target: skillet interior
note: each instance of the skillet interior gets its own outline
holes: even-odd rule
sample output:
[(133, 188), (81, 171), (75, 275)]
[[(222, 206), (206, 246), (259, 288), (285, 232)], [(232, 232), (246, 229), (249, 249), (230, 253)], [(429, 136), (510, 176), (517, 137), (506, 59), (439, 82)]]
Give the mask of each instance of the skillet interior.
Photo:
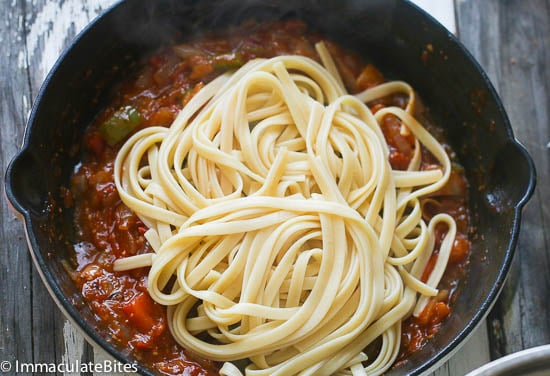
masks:
[[(501, 288), (510, 264), (518, 233), (521, 207), (528, 199), (534, 187), (534, 171), (531, 159), (513, 137), (507, 117), (488, 79), (461, 45), (441, 26), (413, 5), (401, 0), (345, 1), (332, 0), (319, 2), (315, 0), (273, 1), (249, 0), (157, 1), (136, 0), (118, 3), (82, 33), (58, 62), (44, 83), (30, 117), (23, 148), (11, 163), (6, 176), (6, 192), (15, 209), (23, 215), (33, 258), (54, 298), (91, 341), (96, 342), (121, 361), (134, 360), (123, 348), (98, 334), (103, 332), (60, 263), (59, 255), (67, 249), (72, 236), (71, 210), (60, 210), (59, 186), (66, 185), (79, 156), (76, 148), (85, 128), (107, 99), (109, 90), (138, 56), (174, 39), (209, 28), (231, 24), (253, 17), (260, 20), (284, 17), (298, 17), (344, 46), (359, 52), (389, 76), (407, 81), (417, 90), (430, 109), (435, 123), (444, 128), (447, 138), (465, 169), (470, 185), (470, 205), (478, 235), (473, 242), (470, 272), (464, 281), (452, 315), (437, 336), (391, 375), (420, 374), (432, 368), (451, 354), (487, 313)], [(148, 374), (150, 370), (141, 367), (142, 372)]]

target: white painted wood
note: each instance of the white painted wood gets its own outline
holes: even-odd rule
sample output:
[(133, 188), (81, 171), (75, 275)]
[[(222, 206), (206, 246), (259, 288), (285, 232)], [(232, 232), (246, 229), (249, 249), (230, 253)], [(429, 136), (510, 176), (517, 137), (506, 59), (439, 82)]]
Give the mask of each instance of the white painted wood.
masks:
[[(17, 60), (19, 69), (27, 69), (30, 64), (37, 64), (36, 74), (34, 85), (34, 91), (38, 89), (67, 44), (88, 24), (106, 8), (114, 2), (113, 0), (70, 0), (62, 2), (47, 1), (42, 3), (33, 2), (29, 5), (33, 8), (34, 17), (27, 21), (26, 49), (21, 49)], [(83, 359), (85, 340), (78, 330), (66, 319), (63, 328), (64, 352), (62, 356), (62, 363), (73, 365)], [(67, 376), (78, 376), (81, 372), (71, 372), (75, 368), (67, 367), (70, 371), (63, 374)], [(95, 362), (102, 361), (107, 357), (101, 354), (96, 355)]]
[(455, 17), (454, 0), (410, 0), (414, 3), (423, 9), (431, 15), (436, 19), (450, 31), (456, 35), (456, 24)]
[(112, 0), (70, 0), (66, 1), (46, 1), (39, 5), (34, 2), (29, 6), (38, 8), (33, 10), (35, 15), (26, 26), (28, 30), (26, 50), (21, 50), (18, 60), (20, 67), (25, 67), (29, 64), (36, 62), (39, 66), (41, 75), (39, 79), (43, 80), (54, 64), (69, 41), (93, 19), (115, 1)]
[[(62, 356), (62, 362), (65, 364), (75, 364), (76, 360), (79, 360), (83, 358), (84, 347), (85, 345), (85, 340), (75, 327), (67, 320), (66, 320), (63, 327), (64, 349), (64, 353)], [(68, 366), (69, 372), (64, 372), (64, 376), (80, 376), (80, 372), (72, 372), (76, 370)]]
[[(114, 361), (104, 350), (94, 347), (94, 363), (97, 364), (105, 364), (105, 362), (114, 362)], [(109, 373), (109, 375), (116, 376), (139, 376), (139, 374), (138, 373), (128, 372), (111, 372), (113, 373)], [(105, 372), (95, 372), (94, 371), (93, 376), (105, 376)], [(118, 366), (117, 369), (119, 369)]]

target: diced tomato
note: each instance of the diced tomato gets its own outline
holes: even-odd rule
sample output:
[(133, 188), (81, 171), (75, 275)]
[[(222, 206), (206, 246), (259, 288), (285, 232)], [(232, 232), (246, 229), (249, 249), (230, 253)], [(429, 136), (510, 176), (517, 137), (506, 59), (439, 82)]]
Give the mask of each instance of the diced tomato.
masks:
[(399, 170), (406, 170), (412, 158), (414, 150), (414, 136), (411, 134), (405, 135), (401, 133), (402, 124), (400, 120), (394, 115), (389, 114), (384, 116), (381, 123), (381, 128), (385, 138), (390, 148), (390, 162), (393, 168)]
[(403, 153), (396, 150), (391, 150), (390, 152), (389, 159), (390, 165), (391, 165), (393, 169), (400, 170), (405, 170), (407, 169), (410, 162), (411, 158)]
[(191, 79), (196, 80), (201, 79), (210, 73), (214, 72), (214, 68), (212, 63), (205, 63), (201, 64), (198, 64), (193, 66), (192, 71), (190, 77)]
[(186, 92), (184, 96), (182, 101), (182, 105), (184, 106), (204, 87), (204, 83), (202, 82), (200, 82), (196, 84), (193, 89)]
[(424, 309), (416, 319), (417, 322), (421, 325), (426, 325), (430, 322), (433, 312), (436, 303), (432, 298), (428, 303)]
[(438, 324), (442, 322), (450, 313), (451, 312), (449, 307), (446, 303), (442, 302), (437, 302), (434, 306), (432, 313), (432, 315), (430, 318), (430, 322), (433, 324)]
[(465, 261), (469, 253), (470, 249), (470, 242), (464, 235), (458, 234), (455, 238), (450, 254), (449, 263), (459, 263)]
[(166, 320), (162, 306), (157, 303), (146, 293), (140, 292), (135, 295), (127, 302), (122, 305), (122, 310), (126, 315), (131, 324), (140, 332), (135, 333), (131, 341), (132, 345), (140, 349), (148, 349), (153, 347), (156, 338), (162, 334), (166, 328)]
[(371, 112), (374, 114), (383, 108), (386, 107), (385, 105), (381, 103), (377, 103), (370, 107)]
[(437, 253), (433, 253), (428, 262), (425, 268), (421, 277), (421, 281), (426, 282), (431, 274), (434, 268), (437, 261), (438, 255)]
[(173, 106), (168, 106), (159, 108), (157, 112), (154, 113), (150, 120), (150, 123), (156, 125), (168, 126), (173, 122), (180, 108)]
[(166, 327), (164, 313), (162, 306), (157, 303), (146, 293), (137, 293), (136, 295), (122, 306), (122, 309), (127, 316), (130, 322), (141, 332), (155, 337), (159, 335), (164, 331)]
[(437, 191), (429, 195), (432, 196), (448, 196), (465, 197), (467, 188), (467, 185), (464, 177), (461, 175), (453, 171), (451, 171), (449, 178), (446, 184), (442, 188)]
[(362, 91), (371, 87), (379, 85), (385, 82), (385, 80), (381, 72), (372, 64), (367, 64), (358, 77), (356, 81), (356, 86), (357, 90)]
[(189, 77), (192, 80), (199, 80), (208, 74), (213, 72), (214, 70), (213, 62), (205, 56), (200, 55), (196, 55), (189, 58), (191, 69), (191, 73)]
[(100, 157), (103, 153), (105, 149), (106, 144), (103, 138), (100, 134), (93, 132), (95, 133), (91, 133), (87, 139), (86, 147), (93, 152), (93, 153), (96, 157)]
[(433, 326), (442, 322), (450, 313), (450, 308), (446, 303), (442, 302), (438, 302), (434, 299), (431, 299), (428, 303), (425, 308), (421, 313), (415, 320), (419, 325), (429, 325)]

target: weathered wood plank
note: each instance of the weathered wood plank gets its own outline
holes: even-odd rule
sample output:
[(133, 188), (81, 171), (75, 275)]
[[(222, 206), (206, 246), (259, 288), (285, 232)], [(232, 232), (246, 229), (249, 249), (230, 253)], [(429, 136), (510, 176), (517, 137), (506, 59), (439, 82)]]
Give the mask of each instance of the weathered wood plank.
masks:
[(550, 101), (550, 0), (505, 1), (493, 0), (461, 0), (457, 3), (460, 37), (486, 70), (501, 96), (511, 121), (516, 137), (527, 147), (534, 159), (538, 174), (537, 188), (534, 197), (525, 209), (523, 215), (522, 229), (512, 272), (501, 297), (488, 319), (491, 346), (493, 358), (523, 349), (550, 342), (550, 307), (547, 302), (550, 295), (550, 280), (548, 274), (550, 266), (550, 213), (549, 209), (550, 193), (547, 188), (550, 183), (550, 155), (549, 151), (550, 131), (549, 115)]
[[(97, 363), (112, 362), (113, 360), (104, 350), (100, 349), (94, 347), (94, 361)], [(126, 372), (115, 372), (111, 374), (114, 376), (139, 376), (139, 374), (138, 373)], [(92, 375), (95, 376), (102, 376), (102, 374), (98, 372), (97, 372)]]
[[(20, 2), (21, 18), (19, 30), (21, 34), (16, 41), (18, 48), (14, 48), (13, 61), (18, 65), (13, 67), (12, 72), (18, 70), (22, 73), (16, 76), (23, 80), (25, 90), (18, 90), (17, 84), (12, 87), (27, 96), (25, 103), (32, 103), (44, 79), (62, 50), (79, 31), (95, 17), (108, 2), (104, 1), (74, 1), (57, 2), (47, 1)], [(17, 294), (15, 307), (30, 307), (30, 319), (25, 319), (20, 313), (22, 339), (16, 340), (16, 346), (24, 346), (30, 357), (24, 356), (18, 352), (14, 352), (14, 358), (20, 361), (53, 363), (58, 364), (64, 360), (73, 362), (77, 359), (85, 362), (93, 360), (91, 348), (79, 334), (67, 335), (70, 331), (64, 330), (68, 324), (55, 305), (47, 292), (33, 265), (27, 281), (15, 279), (14, 283), (20, 284), (30, 294), (30, 304), (24, 301), (25, 294)], [(13, 122), (20, 135), (24, 128), (24, 122), (29, 109), (24, 107), (19, 113), (18, 120)], [(26, 247), (22, 247), (17, 254), (25, 259), (27, 268), (31, 270)], [(21, 230), (15, 223), (14, 230), (21, 234)], [(18, 141), (13, 145), (19, 145), (22, 137), (18, 135)], [(7, 160), (16, 152), (14, 147)], [(4, 239), (12, 238), (5, 235)]]
[(433, 376), (455, 376), (464, 375), (469, 372), (478, 367), (489, 362), (489, 346), (486, 326), (482, 324), (471, 336), (455, 355), (440, 368), (433, 373)]
[[(32, 322), (33, 316), (31, 311), (33, 294), (32, 289), (34, 276), (31, 270), (31, 263), (21, 225), (8, 208), (6, 200), (0, 200), (1, 214), (0, 239), (2, 243), (0, 250), (0, 276), (2, 296), (2, 304), (0, 304), (0, 360), (29, 362), (33, 360), (33, 340), (28, 323)], [(0, 59), (0, 161), (2, 173), (20, 145), (23, 135), (23, 124), (29, 108), (31, 94), (26, 70), (19, 60), (19, 51), (24, 48), (24, 37), (25, 5), (23, 1), (18, 1), (3, 9), (0, 15), (0, 44), (2, 48)]]
[(29, 64), (31, 85), (34, 90), (38, 89), (61, 53), (69, 44), (76, 34), (80, 31), (105, 8), (114, 3), (114, 0), (76, 0), (60, 1), (37, 0), (35, 1), (27, 1), (27, 20), (26, 53)]
[(411, 0), (411, 1), (425, 10), (436, 19), (450, 31), (456, 35), (456, 21), (454, 5), (454, 0)]
[[(62, 332), (63, 334), (64, 345), (64, 349), (61, 361), (66, 364), (75, 364), (76, 360), (80, 360), (84, 363), (93, 360), (93, 357), (86, 358), (86, 357), (82, 355), (86, 355), (83, 350), (86, 344), (84, 338), (77, 331), (69, 321), (65, 321)], [(79, 376), (81, 372), (77, 372), (76, 370), (71, 369), (63, 374), (66, 376)]]

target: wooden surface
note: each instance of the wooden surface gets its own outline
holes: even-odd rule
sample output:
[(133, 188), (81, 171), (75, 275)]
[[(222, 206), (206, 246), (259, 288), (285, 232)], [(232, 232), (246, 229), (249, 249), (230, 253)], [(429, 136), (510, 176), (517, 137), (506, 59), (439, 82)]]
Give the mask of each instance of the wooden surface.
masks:
[[(439, 376), (463, 375), (468, 371), (490, 360), (512, 352), (550, 342), (550, 197), (549, 193), (550, 179), (550, 0), (455, 0), (456, 21), (459, 37), (485, 69), (503, 100), (517, 137), (529, 150), (535, 161), (538, 173), (538, 184), (534, 197), (524, 210), (522, 228), (512, 272), (501, 296), (485, 323), (475, 332), (465, 346), (433, 374)], [(110, 4), (112, 0), (1, 0), (0, 5), (0, 162), (3, 173), (21, 143), (26, 119), (41, 83), (64, 46), (92, 19)], [(64, 319), (44, 288), (29, 256), (22, 225), (9, 210), (6, 200), (2, 198), (0, 230), (0, 288), (0, 361), (39, 362), (58, 363), (78, 360), (99, 362), (106, 358), (102, 352), (89, 346), (75, 329)]]
[(487, 320), (489, 333), (491, 357), (495, 358), (509, 353), (539, 345), (550, 343), (550, 246), (550, 134), (550, 0), (507, 1), (493, 0), (459, 1), (457, 6), (460, 35), (462, 40), (486, 70), (504, 102), (516, 136), (528, 149), (535, 162), (538, 175), (536, 192), (524, 211), (518, 247), (511, 273), (504, 291)]

